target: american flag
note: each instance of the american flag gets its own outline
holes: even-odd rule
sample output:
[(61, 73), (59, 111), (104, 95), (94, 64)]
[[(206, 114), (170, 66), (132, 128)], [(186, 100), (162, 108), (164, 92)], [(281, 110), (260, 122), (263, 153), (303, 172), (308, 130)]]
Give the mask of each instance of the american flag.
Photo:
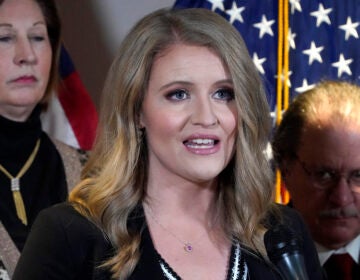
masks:
[[(235, 0), (177, 0), (173, 7), (182, 8), (207, 8), (223, 16), (239, 31), (247, 45), (252, 59), (263, 79), (274, 125), (280, 122), (282, 113), (295, 96), (313, 87), (318, 82), (325, 79), (340, 80), (346, 80), (360, 85), (360, 0)], [(276, 202), (285, 203), (289, 202), (289, 195), (281, 181), (280, 172), (276, 172)], [(271, 158), (271, 149), (269, 144), (268, 154)]]
[(91, 150), (95, 137), (98, 120), (98, 116), (96, 108), (75, 67), (69, 54), (64, 46), (62, 46), (59, 65), (60, 79), (59, 87), (51, 100), (47, 111), (43, 113), (41, 117), (43, 129), (52, 137), (68, 145), (78, 149)]
[(282, 27), (281, 22), (285, 20), (286, 14), (279, 14), (280, 5), (288, 7), (288, 32), (283, 36), (288, 46), (285, 50), (288, 54), (288, 60), (287, 81), (285, 86), (289, 88), (289, 101), (298, 94), (313, 87), (315, 83), (323, 79), (345, 80), (360, 84), (360, 0), (287, 0), (230, 0), (177, 0), (173, 6), (180, 8), (198, 7), (210, 9), (226, 18), (242, 35), (247, 45), (251, 56), (259, 72), (262, 76), (266, 87), (270, 107), (274, 117), (277, 106), (277, 77), (284, 81), (283, 71), (278, 72), (278, 59), (279, 35)]

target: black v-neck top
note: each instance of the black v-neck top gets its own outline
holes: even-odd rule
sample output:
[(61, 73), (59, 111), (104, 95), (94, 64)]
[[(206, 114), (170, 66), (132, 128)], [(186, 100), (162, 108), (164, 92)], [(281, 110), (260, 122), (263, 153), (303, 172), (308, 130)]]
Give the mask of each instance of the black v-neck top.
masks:
[[(45, 279), (49, 280), (78, 279), (88, 280), (95, 279), (100, 280), (111, 279), (111, 273), (105, 268), (99, 266), (113, 255), (116, 250), (100, 230), (92, 223), (80, 214), (69, 203), (62, 203), (41, 212), (34, 224), (14, 274), (13, 280), (32, 280)], [(134, 271), (128, 280), (169, 280), (165, 276), (160, 264), (161, 259), (155, 249), (140, 206), (135, 215), (129, 222), (129, 228), (142, 229), (140, 249), (141, 253), (140, 259)], [(299, 215), (292, 209), (282, 206), (281, 210), (287, 218), (287, 222), (303, 240), (303, 250), (305, 257), (306, 268), (309, 276), (309, 280), (317, 280), (322, 279), (322, 273), (314, 245), (304, 224)], [(250, 280), (276, 280), (281, 278), (274, 266), (268, 263), (261, 257), (246, 250), (240, 250), (248, 269)], [(272, 225), (276, 220), (271, 220)], [(234, 267), (231, 263), (228, 267)]]
[[(235, 242), (232, 246), (230, 252), (227, 269), (223, 268), (227, 271), (225, 280), (240, 280), (240, 279), (244, 280), (249, 279), (249, 273), (247, 264), (244, 257), (242, 253), (241, 247), (239, 242)], [(158, 252), (157, 253), (158, 261), (164, 276), (166, 280), (181, 280), (181, 278)]]

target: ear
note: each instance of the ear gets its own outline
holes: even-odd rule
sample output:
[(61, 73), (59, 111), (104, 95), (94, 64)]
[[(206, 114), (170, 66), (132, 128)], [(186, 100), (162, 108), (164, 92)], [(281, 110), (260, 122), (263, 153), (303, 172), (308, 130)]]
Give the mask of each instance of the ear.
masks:
[(143, 120), (144, 116), (143, 118), (143, 114), (141, 111), (138, 117), (138, 128), (141, 129), (145, 128), (145, 125)]

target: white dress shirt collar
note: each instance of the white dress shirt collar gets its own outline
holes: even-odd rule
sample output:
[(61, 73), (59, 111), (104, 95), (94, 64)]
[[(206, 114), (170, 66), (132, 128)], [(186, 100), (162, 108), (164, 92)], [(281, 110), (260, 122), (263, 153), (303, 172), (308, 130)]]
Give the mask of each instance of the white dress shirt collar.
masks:
[(349, 253), (353, 259), (358, 265), (360, 262), (359, 258), (360, 252), (360, 235), (357, 236), (357, 237), (345, 246), (340, 248), (336, 250), (332, 250), (325, 247), (315, 242), (321, 266), (325, 265), (324, 264), (332, 254), (338, 254)]

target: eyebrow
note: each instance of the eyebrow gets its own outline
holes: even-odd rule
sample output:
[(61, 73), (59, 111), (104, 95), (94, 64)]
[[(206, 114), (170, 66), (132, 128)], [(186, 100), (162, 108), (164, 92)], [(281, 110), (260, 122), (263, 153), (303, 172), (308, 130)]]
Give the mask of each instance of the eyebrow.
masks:
[(217, 81), (215, 84), (215, 85), (220, 84), (224, 84), (225, 83), (233, 85), (233, 81), (230, 77), (229, 79), (225, 79)]
[[(180, 81), (174, 81), (164, 85), (159, 89), (162, 90), (171, 87), (173, 85), (175, 85), (180, 84), (185, 86), (187, 85), (191, 85), (194, 83), (192, 82), (191, 82), (179, 80)], [(232, 79), (224, 79), (215, 82), (214, 85), (224, 84), (228, 84), (233, 85), (233, 83)]]
[(46, 27), (46, 22), (42, 21), (37, 21), (39, 22), (36, 22), (32, 25), (35, 26), (40, 24), (41, 25), (45, 25)]
[[(46, 23), (43, 21), (39, 21), (35, 22), (32, 26), (32, 27), (40, 25), (42, 25), (46, 26)], [(0, 23), (0, 27), (12, 27), (14, 26), (10, 23)]]
[(174, 81), (164, 85), (160, 87), (160, 91), (161, 90), (171, 87), (171, 86), (180, 84), (183, 85), (192, 85), (193, 83), (191, 82), (179, 80), (180, 81)]

